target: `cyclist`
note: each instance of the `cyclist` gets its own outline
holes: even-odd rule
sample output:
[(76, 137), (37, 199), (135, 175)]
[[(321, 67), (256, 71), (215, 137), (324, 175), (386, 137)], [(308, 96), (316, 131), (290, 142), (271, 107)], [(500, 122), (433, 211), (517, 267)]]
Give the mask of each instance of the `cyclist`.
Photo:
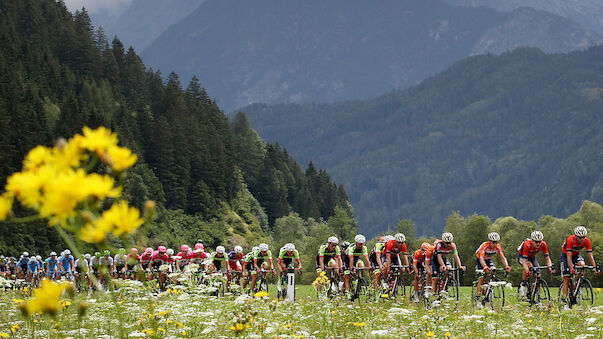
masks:
[[(568, 291), (571, 275), (575, 274), (575, 266), (585, 266), (584, 258), (580, 255), (580, 251), (585, 247), (587, 255), (592, 266), (596, 266), (595, 260), (592, 251), (592, 247), (590, 239), (586, 237), (587, 233), (587, 229), (583, 226), (579, 226), (574, 229), (574, 235), (569, 236), (562, 245), (561, 262), (561, 270), (563, 278), (563, 284), (562, 289), (564, 300), (567, 298)], [(600, 273), (597, 269), (594, 273), (597, 275)]]
[(365, 245), (366, 239), (363, 235), (359, 234), (354, 237), (355, 244), (348, 246), (344, 252), (347, 254), (344, 263), (345, 267), (344, 276), (344, 284), (346, 291), (350, 292), (351, 284), (351, 273), (355, 271), (357, 267), (360, 268), (366, 267), (370, 267), (368, 250)]
[(171, 261), (170, 257), (166, 254), (167, 250), (165, 246), (158, 246), (157, 251), (155, 251), (151, 257), (150, 264), (149, 262), (148, 268), (154, 272), (159, 272), (158, 276), (161, 290), (165, 290), (165, 281), (167, 276), (166, 273), (160, 270), (161, 266), (165, 264), (169, 264)]
[(36, 256), (31, 256), (28, 261), (27, 264), (27, 281), (30, 283), (36, 283), (37, 285), (37, 280), (40, 274), (43, 274), (43, 266), (42, 261), (40, 256), (39, 260)]
[(74, 263), (74, 258), (69, 249), (66, 249), (63, 253), (61, 257), (59, 259), (59, 268), (61, 272), (65, 275), (67, 279), (72, 279), (73, 277)]
[(17, 260), (15, 257), (12, 256), (8, 258), (7, 267), (7, 269), (11, 276), (16, 274)]
[(413, 284), (415, 293), (414, 296), (414, 301), (419, 303), (419, 288), (418, 284), (421, 276), (425, 270), (425, 266), (424, 263), (426, 252), (431, 245), (427, 242), (423, 242), (420, 248), (416, 250), (413, 254), (413, 267), (414, 277)]
[[(89, 261), (91, 257), (90, 254), (86, 254), (75, 260), (74, 265), (74, 270), (75, 281), (77, 282), (81, 282), (81, 286), (84, 286), (84, 279), (82, 279), (82, 275), (83, 273), (87, 272), (87, 268), (89, 267)], [(80, 281), (81, 278), (82, 280)]]
[(4, 255), (0, 255), (0, 277), (4, 277), (6, 276), (7, 268), (7, 260)]
[(124, 278), (126, 259), (127, 261), (127, 257), (125, 248), (121, 248), (117, 251), (119, 252), (114, 256), (113, 261), (114, 265), (113, 267), (114, 277), (119, 278)]
[[(235, 246), (234, 250), (227, 254), (228, 260), (228, 266), (231, 272), (235, 272), (242, 273), (243, 271), (244, 259), (243, 248), (240, 246)], [(229, 282), (232, 278), (232, 275), (228, 275)], [(240, 276), (241, 275), (237, 276), (237, 280), (239, 280)], [(241, 281), (236, 281), (237, 285)]]
[(227, 263), (228, 259), (228, 255), (227, 255), (223, 246), (217, 246), (215, 252), (212, 252), (210, 256), (209, 273), (212, 273), (216, 271), (222, 272), (223, 268), (222, 265), (224, 262), (224, 267), (226, 268), (227, 272), (231, 272), (229, 266)]
[[(134, 276), (135, 272), (142, 272), (143, 268), (141, 264), (141, 257), (138, 253), (138, 249), (136, 248), (131, 248), (130, 253), (126, 256), (126, 260), (124, 268), (125, 272), (127, 272), (130, 277)], [(141, 276), (135, 277), (140, 280)]]
[(99, 263), (100, 267), (97, 274), (99, 281), (102, 285), (105, 281), (106, 278), (112, 276), (114, 272), (113, 270), (114, 266), (114, 261), (112, 256), (110, 250), (104, 250), (103, 255), (99, 260)]
[(291, 243), (287, 243), (279, 250), (279, 254), (277, 260), (278, 276), (278, 280), (277, 287), (280, 288), (283, 282), (284, 277), (284, 273), (288, 268), (293, 267), (293, 260), (295, 260), (297, 264), (298, 273), (301, 274), (301, 261), (299, 256), (299, 252), (296, 250), (295, 245)]
[(539, 265), (535, 255), (539, 252), (543, 252), (546, 261), (546, 265), (549, 266), (549, 271), (553, 274), (552, 263), (549, 254), (547, 244), (543, 240), (543, 235), (541, 231), (536, 230), (531, 233), (531, 239), (527, 239), (521, 243), (517, 250), (518, 250), (518, 263), (523, 266), (522, 282), (520, 284), (520, 294), (525, 297), (528, 286), (528, 282), (527, 280), (530, 275), (530, 268), (534, 266), (538, 267)]
[(23, 253), (17, 262), (16, 266), (16, 270), (17, 278), (22, 279), (24, 279), (28, 271), (28, 267), (27, 266), (30, 259), (29, 257), (29, 253), (27, 252), (23, 252)]
[(249, 273), (253, 271), (253, 261), (254, 253), (258, 251), (260, 247), (254, 246), (251, 251), (244, 256), (243, 263), (243, 274), (244, 278), (243, 283), (243, 288), (246, 288), (248, 282), (251, 274)]
[(255, 288), (255, 284), (257, 280), (257, 272), (263, 270), (268, 270), (268, 266), (272, 272), (273, 277), (275, 272), (274, 270), (272, 258), (272, 254), (267, 244), (263, 243), (259, 245), (259, 250), (256, 252), (254, 252), (253, 262), (253, 266), (254, 270), (251, 271), (252, 275), (251, 288), (252, 292)]
[(190, 262), (200, 265), (204, 270), (205, 268), (203, 264), (204, 261), (209, 258), (209, 256), (204, 250), (204, 245), (199, 242), (194, 245), (194, 249), (193, 251), (189, 256)]
[[(327, 267), (333, 268), (333, 274), (338, 275), (341, 273), (342, 266), (341, 251), (338, 245), (339, 242), (337, 237), (331, 235), (328, 239), (327, 243), (322, 245), (319, 249), (317, 254), (316, 261), (316, 272), (320, 275), (325, 269), (325, 261)], [(317, 283), (316, 287), (319, 292), (321, 289), (321, 285)]]
[(51, 280), (55, 280), (58, 277), (57, 270), (59, 263), (59, 261), (57, 257), (57, 253), (53, 251), (54, 252), (51, 252), (49, 257), (46, 259), (44, 263), (46, 272), (46, 276), (50, 278)]
[(177, 253), (176, 268), (179, 271), (184, 270), (184, 268), (188, 265), (190, 256), (191, 256), (192, 252), (189, 246), (185, 244), (182, 244), (180, 248), (180, 252)]
[[(476, 292), (476, 297), (478, 300), (481, 296), (481, 287), (485, 281), (485, 276), (491, 268), (495, 268), (494, 261), (493, 263), (492, 258), (497, 252), (507, 272), (511, 270), (511, 269), (499, 243), (500, 239), (500, 235), (495, 232), (490, 232), (488, 236), (489, 241), (483, 242), (476, 251), (476, 261), (475, 259), (476, 270), (483, 270), (484, 274), (479, 276)], [(483, 306), (485, 301), (482, 301), (481, 305)]]
[(406, 269), (409, 273), (409, 264), (407, 252), (407, 246), (405, 242), (406, 239), (404, 234), (400, 233), (396, 233), (393, 240), (386, 242), (382, 252), (382, 262), (384, 262), (383, 268), (381, 273), (385, 279), (389, 275), (390, 269), (392, 264), (400, 266), (400, 252), (403, 255), (405, 264), (407, 267)]
[[(94, 253), (94, 256), (92, 256), (89, 262), (89, 274), (96, 274), (97, 278), (99, 277), (101, 253), (97, 251), (97, 252)], [(90, 287), (93, 287), (93, 280), (89, 278)]]
[(395, 238), (390, 235), (386, 236), (381, 236), (379, 241), (375, 245), (369, 256), (369, 259), (374, 276), (375, 274), (374, 283), (374, 288), (377, 289), (381, 282), (381, 272), (383, 268), (382, 256), (380, 255), (383, 251), (386, 242), (387, 242)]
[(432, 290), (437, 292), (436, 287), (439, 279), (438, 276), (439, 272), (445, 273), (448, 270), (453, 268), (451, 264), (446, 256), (451, 253), (453, 254), (455, 262), (460, 269), (464, 271), (466, 267), (462, 265), (458, 253), (456, 246), (453, 241), (453, 234), (446, 232), (442, 234), (441, 240), (435, 240), (433, 253), (436, 255), (430, 258), (431, 269), (431, 284)]

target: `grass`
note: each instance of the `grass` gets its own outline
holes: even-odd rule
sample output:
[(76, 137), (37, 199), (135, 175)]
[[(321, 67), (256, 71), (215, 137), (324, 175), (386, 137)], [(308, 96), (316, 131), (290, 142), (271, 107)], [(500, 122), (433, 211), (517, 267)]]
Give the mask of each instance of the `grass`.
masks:
[[(318, 300), (313, 286), (298, 285), (296, 303), (276, 302), (274, 285), (270, 285), (270, 295), (262, 298), (251, 298), (228, 296), (219, 299), (204, 294), (202, 290), (181, 287), (158, 294), (146, 286), (126, 283), (120, 291), (113, 293), (81, 294), (67, 299), (71, 302), (56, 319), (46, 316), (23, 317), (13, 299), (26, 299), (21, 291), (7, 291), (0, 294), (0, 332), (20, 338), (55, 337), (94, 338), (105, 337), (160, 337), (183, 338), (216, 337), (312, 337), (325, 338), (338, 336), (367, 338), (382, 337), (445, 338), (490, 337), (511, 338), (515, 337), (546, 338), (602, 338), (603, 298), (600, 291), (595, 293), (595, 307), (576, 307), (569, 311), (560, 310), (556, 303), (552, 308), (527, 307), (514, 301), (514, 289), (508, 289), (508, 305), (499, 314), (488, 310), (474, 310), (469, 300), (470, 287), (461, 287), (461, 302), (445, 302), (435, 309), (427, 309), (401, 298), (394, 300), (386, 299), (366, 304), (352, 303), (342, 299)], [(556, 297), (557, 290), (552, 288), (551, 293)], [(85, 309), (85, 315), (78, 316)]]

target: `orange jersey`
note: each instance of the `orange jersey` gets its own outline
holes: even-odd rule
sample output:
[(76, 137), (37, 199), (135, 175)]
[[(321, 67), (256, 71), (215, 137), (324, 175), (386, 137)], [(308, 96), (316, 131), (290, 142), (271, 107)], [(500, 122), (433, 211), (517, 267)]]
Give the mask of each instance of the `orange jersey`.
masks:
[(430, 246), (427, 250), (425, 254), (425, 264), (426, 266), (430, 265), (430, 262), (432, 257), (435, 253), (435, 246), (431, 245)]
[(417, 249), (419, 250), (414, 251), (413, 256), (413, 263), (416, 263), (423, 262), (425, 258), (425, 251), (424, 253), (421, 249)]
[(490, 242), (483, 242), (476, 251), (476, 257), (478, 258), (482, 257), (486, 260), (491, 259), (494, 255), (498, 253), (499, 257), (503, 255), (502, 247), (498, 243), (493, 247), (495, 248), (490, 247)]

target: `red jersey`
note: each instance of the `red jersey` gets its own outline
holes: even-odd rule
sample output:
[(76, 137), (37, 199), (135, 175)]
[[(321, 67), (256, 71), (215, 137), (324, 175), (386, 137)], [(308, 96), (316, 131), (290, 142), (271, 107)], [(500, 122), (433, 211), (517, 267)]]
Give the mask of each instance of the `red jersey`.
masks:
[(586, 253), (592, 252), (592, 248), (591, 243), (589, 238), (585, 237), (583, 242), (581, 243), (583, 244), (578, 244), (578, 241), (576, 235), (570, 235), (566, 240), (562, 246), (562, 252), (567, 255), (567, 251), (571, 251), (573, 255), (578, 255), (580, 252), (582, 248), (586, 248)]
[(396, 240), (391, 240), (384, 244), (385, 245), (383, 249), (383, 254), (391, 253), (392, 254), (397, 254), (402, 253), (403, 255), (407, 255), (407, 247), (406, 243), (402, 243), (402, 245), (398, 247)]
[(456, 245), (452, 242), (449, 246), (446, 246), (444, 242), (442, 240), (438, 239), (439, 240), (436, 240), (434, 244), (435, 250), (435, 254), (439, 254), (443, 257), (444, 257), (449, 254), (457, 251)]
[(151, 262), (152, 256), (152, 254), (143, 253), (143, 255), (139, 258), (142, 265), (145, 266), (149, 266), (147, 265)]
[(416, 264), (421, 263), (424, 261), (425, 257), (425, 253), (423, 250), (419, 249), (413, 252), (413, 263)]
[(431, 259), (433, 256), (435, 252), (435, 246), (431, 245), (430, 246), (427, 250), (425, 254), (425, 264), (426, 266), (430, 265)]
[(151, 259), (151, 261), (155, 264), (159, 264), (168, 263), (172, 262), (172, 259), (165, 253), (160, 253), (157, 251), (155, 251), (152, 256)]
[(128, 253), (126, 257), (126, 261), (128, 264), (129, 265), (134, 265), (140, 261), (141, 256), (137, 254), (133, 255), (131, 254), (133, 253)]
[(196, 253), (194, 252), (189, 253), (188, 258), (191, 262), (199, 264), (201, 264), (203, 261), (204, 260), (209, 258), (208, 254), (204, 251), (201, 251)]
[(476, 257), (478, 258), (482, 257), (486, 260), (491, 259), (494, 255), (498, 253), (499, 256), (502, 256), (503, 254), (502, 248), (499, 243), (495, 244), (494, 248), (490, 247), (490, 242), (483, 242), (476, 251)]
[(535, 243), (530, 239), (526, 239), (518, 248), (519, 255), (525, 259), (533, 259), (538, 252), (543, 252), (544, 256), (549, 256), (548, 248), (546, 242), (542, 241), (539, 247), (536, 247)]

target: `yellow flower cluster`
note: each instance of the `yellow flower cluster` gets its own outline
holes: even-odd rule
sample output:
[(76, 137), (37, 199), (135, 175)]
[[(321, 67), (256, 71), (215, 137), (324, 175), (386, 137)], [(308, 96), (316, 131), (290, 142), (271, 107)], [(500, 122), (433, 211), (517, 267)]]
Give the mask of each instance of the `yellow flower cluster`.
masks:
[(245, 331), (250, 327), (248, 323), (242, 323), (238, 322), (233, 325), (235, 326), (231, 326), (230, 329), (235, 332), (239, 333)]
[(316, 286), (317, 285), (327, 285), (330, 283), (330, 279), (327, 277), (325, 272), (323, 270), (319, 275), (312, 283), (312, 285)]
[(65, 290), (72, 287), (71, 283), (67, 282), (58, 283), (52, 282), (46, 278), (42, 282), (41, 287), (34, 290), (33, 293), (33, 297), (22, 303), (21, 306), (24, 311), (27, 315), (31, 315), (37, 313), (55, 315), (63, 309), (65, 302), (60, 299)]
[(84, 126), (83, 135), (77, 134), (67, 141), (63, 140), (54, 147), (37, 146), (28, 153), (23, 162), (23, 171), (14, 174), (7, 179), (6, 192), (0, 196), (0, 220), (10, 219), (13, 199), (18, 198), (21, 204), (38, 212), (39, 217), (48, 219), (51, 226), (60, 225), (65, 227), (79, 216), (85, 225), (79, 235), (82, 240), (92, 243), (100, 242), (111, 232), (117, 236), (126, 233), (132, 233), (144, 223), (137, 209), (131, 208), (123, 200), (114, 205), (97, 218), (88, 210), (93, 206), (99, 209), (102, 201), (108, 198), (119, 198), (122, 188), (116, 185), (113, 176), (87, 172), (84, 167), (93, 168), (98, 158), (111, 168), (112, 172), (117, 174), (134, 165), (138, 157), (128, 149), (117, 145), (118, 141), (117, 135), (103, 126), (94, 130)]
[(268, 293), (265, 291), (260, 291), (256, 293), (253, 295), (257, 298), (262, 298), (268, 296)]

